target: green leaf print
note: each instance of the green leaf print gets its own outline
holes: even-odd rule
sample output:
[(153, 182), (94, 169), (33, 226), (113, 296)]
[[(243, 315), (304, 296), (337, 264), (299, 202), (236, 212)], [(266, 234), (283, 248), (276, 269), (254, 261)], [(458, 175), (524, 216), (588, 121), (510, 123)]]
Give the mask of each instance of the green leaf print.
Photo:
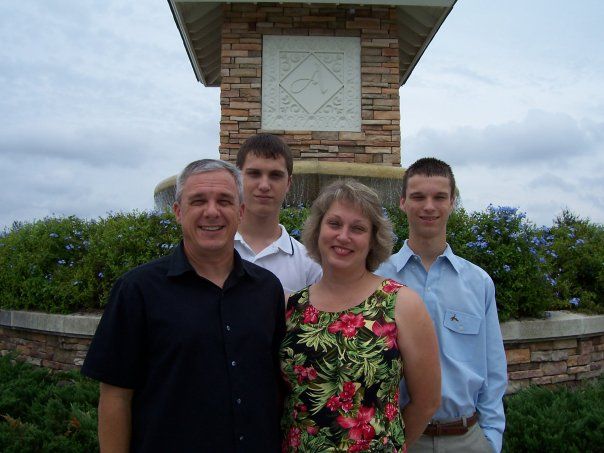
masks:
[(300, 330), (302, 331), (298, 336), (298, 341), (308, 347), (318, 351), (327, 352), (330, 346), (336, 345), (336, 337), (328, 332), (322, 324), (300, 324)]

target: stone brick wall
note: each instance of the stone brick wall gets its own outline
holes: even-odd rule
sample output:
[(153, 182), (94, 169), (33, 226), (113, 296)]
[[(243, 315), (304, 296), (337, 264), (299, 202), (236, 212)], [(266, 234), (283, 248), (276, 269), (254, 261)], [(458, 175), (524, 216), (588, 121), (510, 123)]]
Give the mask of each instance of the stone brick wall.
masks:
[(532, 385), (547, 386), (560, 383), (575, 384), (583, 380), (600, 376), (604, 371), (604, 334), (581, 338), (557, 339), (542, 341), (505, 344), (506, 354), (508, 365), (508, 375), (509, 381), (507, 393), (514, 393), (521, 389)]
[[(588, 379), (596, 378), (604, 374), (604, 334), (600, 320), (595, 332), (571, 337), (531, 340), (519, 338), (515, 340), (504, 340), (508, 365), (508, 375), (509, 381), (507, 393), (511, 394), (530, 385), (551, 386), (563, 384), (574, 385)], [(85, 320), (80, 317), (71, 324), (72, 331), (86, 331), (91, 334), (78, 334), (30, 329), (17, 327), (0, 326), (0, 355), (16, 352), (21, 359), (33, 364), (57, 370), (79, 369), (84, 359), (100, 316), (95, 316)], [(508, 330), (506, 325), (517, 321), (502, 323), (502, 330)], [(51, 322), (59, 315), (46, 315)], [(585, 329), (585, 325), (580, 325), (579, 329)]]
[(240, 146), (246, 138), (261, 131), (262, 35), (333, 36), (361, 37), (361, 109), (362, 119), (361, 132), (269, 131), (282, 137), (290, 146), (296, 159), (367, 163), (398, 166), (400, 161), (399, 59), (395, 9), (391, 7), (350, 5), (284, 4), (267, 4), (233, 3), (224, 5), (224, 21), (222, 29), (220, 159), (234, 161)]
[(19, 329), (0, 327), (0, 355), (5, 355), (12, 352), (16, 353), (20, 359), (32, 364), (55, 370), (78, 370), (82, 365), (91, 342), (91, 337), (64, 335), (58, 335), (47, 332), (37, 332)]

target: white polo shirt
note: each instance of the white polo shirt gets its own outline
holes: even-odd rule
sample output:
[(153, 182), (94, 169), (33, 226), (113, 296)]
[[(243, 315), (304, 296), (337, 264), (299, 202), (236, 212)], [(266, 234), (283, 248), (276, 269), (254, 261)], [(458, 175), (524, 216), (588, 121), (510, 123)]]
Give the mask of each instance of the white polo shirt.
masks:
[(272, 272), (279, 278), (286, 293), (292, 293), (304, 288), (318, 281), (322, 274), (321, 266), (309, 257), (304, 245), (289, 235), (283, 225), (279, 225), (281, 229), (281, 236), (274, 242), (256, 255), (238, 231), (235, 236), (235, 248), (243, 259), (252, 262)]

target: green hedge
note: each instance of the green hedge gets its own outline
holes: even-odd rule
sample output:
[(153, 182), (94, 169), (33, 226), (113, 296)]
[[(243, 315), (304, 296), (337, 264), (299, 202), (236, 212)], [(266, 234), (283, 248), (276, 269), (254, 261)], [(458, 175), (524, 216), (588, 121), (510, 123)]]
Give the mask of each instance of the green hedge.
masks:
[[(58, 373), (16, 361), (12, 356), (0, 357), (0, 449), (3, 453), (56, 452), (68, 453), (97, 452), (97, 420), (98, 384), (74, 372)], [(555, 390), (533, 387), (504, 399), (507, 421), (503, 447), (504, 453), (525, 452), (601, 452), (604, 441), (604, 378), (572, 390), (563, 388)]]
[[(102, 308), (106, 303), (111, 286), (117, 277), (133, 267), (168, 253), (180, 239), (180, 230), (171, 214), (135, 212), (123, 214), (112, 214), (105, 218), (89, 221), (74, 217), (45, 219), (31, 223), (18, 223), (0, 235), (0, 307), (65, 313)], [(449, 242), (455, 252), (484, 268), (495, 281), (500, 319), (541, 315), (547, 309), (579, 309), (604, 313), (604, 227), (579, 218), (566, 211), (549, 228), (536, 228), (517, 208), (488, 206), (484, 211), (469, 213), (459, 208), (452, 214), (449, 224)], [(306, 208), (285, 208), (281, 214), (281, 221), (294, 237), (299, 237), (303, 222), (310, 211)], [(395, 226), (397, 250), (409, 233), (406, 218), (397, 207), (386, 207), (385, 211)]]
[(0, 357), (0, 451), (4, 453), (69, 453), (94, 452), (98, 451), (97, 426), (98, 383), (89, 380), (75, 372), (54, 373), (49, 370), (18, 362), (10, 356)]
[(517, 394), (505, 399), (507, 423), (504, 439), (503, 453), (520, 452), (577, 453), (600, 452), (604, 449), (604, 378), (573, 390), (565, 388), (553, 390), (537, 387), (533, 387), (522, 391)]

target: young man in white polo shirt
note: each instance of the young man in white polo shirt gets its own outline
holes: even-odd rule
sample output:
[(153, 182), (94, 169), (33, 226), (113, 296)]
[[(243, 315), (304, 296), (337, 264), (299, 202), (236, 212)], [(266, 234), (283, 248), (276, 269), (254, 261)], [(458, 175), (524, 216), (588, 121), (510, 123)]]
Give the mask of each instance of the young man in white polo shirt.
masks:
[(321, 275), (321, 267), (308, 256), (305, 247), (288, 233), (279, 222), (280, 209), (292, 182), (293, 160), (289, 147), (279, 137), (269, 134), (258, 134), (247, 139), (239, 150), (236, 163), (243, 176), (244, 198), (245, 210), (235, 240), (235, 248), (243, 259), (250, 261), (271, 271), (279, 278), (286, 293), (295, 292), (317, 281)]

